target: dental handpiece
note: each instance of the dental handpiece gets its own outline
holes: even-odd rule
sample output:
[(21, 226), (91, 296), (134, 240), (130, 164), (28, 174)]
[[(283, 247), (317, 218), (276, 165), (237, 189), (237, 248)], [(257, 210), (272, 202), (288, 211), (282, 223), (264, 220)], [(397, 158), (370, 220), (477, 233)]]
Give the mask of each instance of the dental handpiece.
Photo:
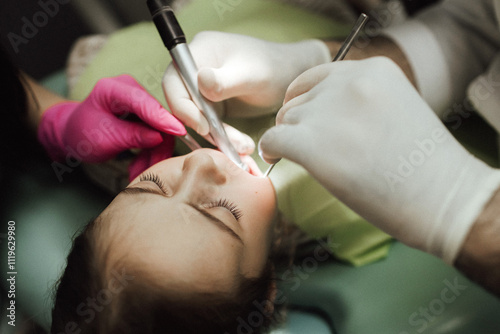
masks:
[(215, 144), (226, 156), (242, 169), (247, 170), (248, 168), (242, 161), (236, 150), (229, 140), (222, 123), (213, 107), (213, 105), (203, 97), (199, 90), (197, 76), (198, 70), (187, 44), (185, 36), (167, 0), (147, 0), (147, 4), (154, 22), (163, 41), (170, 53), (175, 67), (182, 79), (193, 101), (202, 112), (209, 124), (209, 133)]
[[(353, 27), (350, 33), (339, 50), (332, 62), (336, 62), (344, 59), (352, 45), (354, 43), (362, 29), (368, 20), (369, 19), (368, 15), (362, 13)], [(264, 174), (264, 177), (268, 177), (268, 176), (274, 167), (282, 158), (277, 158), (268, 168)], [(262, 157), (263, 156), (259, 145), (259, 155)]]

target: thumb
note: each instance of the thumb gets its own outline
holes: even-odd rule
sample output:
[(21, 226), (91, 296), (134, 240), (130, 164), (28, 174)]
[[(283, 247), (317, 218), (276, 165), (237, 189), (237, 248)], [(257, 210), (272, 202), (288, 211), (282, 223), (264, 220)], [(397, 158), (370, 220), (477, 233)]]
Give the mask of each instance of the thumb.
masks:
[(248, 155), (252, 154), (255, 148), (255, 144), (252, 138), (246, 134), (227, 124), (223, 123), (224, 128), (228, 137), (235, 148), (240, 155)]
[(293, 161), (297, 161), (301, 151), (301, 141), (297, 138), (301, 136), (297, 132), (294, 125), (286, 125), (282, 124), (274, 127), (266, 131), (259, 141), (259, 152), (262, 159), (271, 164), (277, 162), (281, 158), (286, 158)]
[[(255, 148), (255, 144), (252, 138), (246, 134), (242, 132), (228, 124), (224, 123), (223, 124), (224, 129), (231, 143), (240, 155), (248, 155), (252, 154)], [(217, 146), (210, 134), (209, 134), (205, 136), (204, 135), (204, 139), (211, 143), (212, 145)]]
[(187, 126), (193, 129), (201, 135), (204, 136), (209, 133), (209, 125), (207, 120), (202, 114), (191, 98), (182, 80), (172, 64), (168, 66), (162, 81), (162, 86), (166, 100), (173, 114)]
[(152, 166), (161, 161), (169, 158), (172, 156), (175, 144), (175, 136), (167, 135), (163, 134), (163, 142), (155, 147), (148, 149), (142, 151), (131, 163), (128, 168), (129, 174), (129, 181), (131, 182), (139, 175), (147, 169)]
[(231, 66), (231, 64), (227, 64), (220, 68), (203, 68), (198, 71), (198, 82), (200, 91), (205, 97), (214, 102), (218, 102), (232, 98), (250, 94), (249, 88), (252, 87), (255, 75), (251, 75), (245, 66)]

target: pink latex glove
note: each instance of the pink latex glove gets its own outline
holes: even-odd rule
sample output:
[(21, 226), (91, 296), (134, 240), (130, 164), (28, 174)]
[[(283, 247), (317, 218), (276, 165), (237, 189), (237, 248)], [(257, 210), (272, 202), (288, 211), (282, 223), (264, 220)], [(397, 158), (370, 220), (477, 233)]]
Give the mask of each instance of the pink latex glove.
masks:
[(129, 179), (130, 183), (133, 180), (144, 171), (151, 166), (163, 160), (170, 158), (172, 155), (175, 144), (175, 137), (170, 135), (163, 135), (164, 139), (162, 143), (155, 147), (151, 149), (147, 149), (142, 151), (134, 161), (130, 164), (128, 169), (129, 173)]
[[(100, 79), (88, 97), (82, 102), (65, 102), (57, 104), (47, 109), (42, 116), (38, 130), (38, 139), (45, 148), (51, 158), (56, 161), (64, 161), (69, 157), (75, 158), (85, 162), (96, 163), (108, 160), (125, 150), (133, 148), (146, 148), (150, 149), (141, 153), (131, 166), (131, 172), (137, 174), (148, 167), (152, 161), (157, 162), (159, 157), (168, 158), (172, 155), (174, 139), (171, 135), (179, 136), (187, 133), (182, 123), (161, 106), (135, 79), (128, 75), (122, 75), (117, 77)], [(135, 114), (143, 122), (128, 121), (123, 119), (130, 114)]]

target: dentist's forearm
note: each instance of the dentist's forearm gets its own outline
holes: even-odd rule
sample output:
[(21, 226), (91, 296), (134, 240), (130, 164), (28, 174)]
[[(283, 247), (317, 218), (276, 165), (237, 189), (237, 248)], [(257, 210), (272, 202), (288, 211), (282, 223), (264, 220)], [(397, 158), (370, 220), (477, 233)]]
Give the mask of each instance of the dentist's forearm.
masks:
[(472, 227), (455, 263), (455, 267), (461, 271), (472, 280), (475, 281), (496, 295), (500, 297), (500, 188), (486, 206)]
[[(418, 88), (415, 79), (411, 66), (406, 56), (400, 48), (389, 38), (383, 36), (379, 36), (368, 40), (361, 40), (357, 43), (355, 43), (347, 54), (345, 60), (359, 60), (377, 56), (384, 56), (389, 58), (395, 62), (403, 71), (414, 86)], [(336, 55), (342, 44), (342, 40), (332, 40), (324, 42), (329, 47), (332, 58)]]
[(43, 113), (49, 107), (58, 103), (66, 101), (66, 99), (47, 89), (38, 83), (33, 79), (27, 75), (23, 73), (24, 81), (28, 87), (25, 87), (27, 93), (28, 105), (28, 121), (30, 126), (35, 130), (37, 129)]

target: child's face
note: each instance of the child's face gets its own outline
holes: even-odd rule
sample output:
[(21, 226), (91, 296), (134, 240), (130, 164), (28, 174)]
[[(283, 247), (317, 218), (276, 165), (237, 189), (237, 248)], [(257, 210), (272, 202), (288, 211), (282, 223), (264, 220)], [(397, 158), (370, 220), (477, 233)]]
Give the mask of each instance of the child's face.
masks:
[(121, 192), (101, 215), (106, 232), (99, 238), (99, 244), (111, 249), (111, 261), (126, 258), (128, 263), (139, 263), (147, 266), (171, 287), (213, 291), (217, 289), (226, 290), (233, 286), (235, 277), (240, 273), (247, 277), (258, 277), (264, 267), (269, 254), (277, 204), (273, 186), (268, 178), (254, 176), (240, 169), (221, 153), (215, 150), (201, 149), (184, 156), (168, 159), (151, 167), (132, 182), (125, 190)]

